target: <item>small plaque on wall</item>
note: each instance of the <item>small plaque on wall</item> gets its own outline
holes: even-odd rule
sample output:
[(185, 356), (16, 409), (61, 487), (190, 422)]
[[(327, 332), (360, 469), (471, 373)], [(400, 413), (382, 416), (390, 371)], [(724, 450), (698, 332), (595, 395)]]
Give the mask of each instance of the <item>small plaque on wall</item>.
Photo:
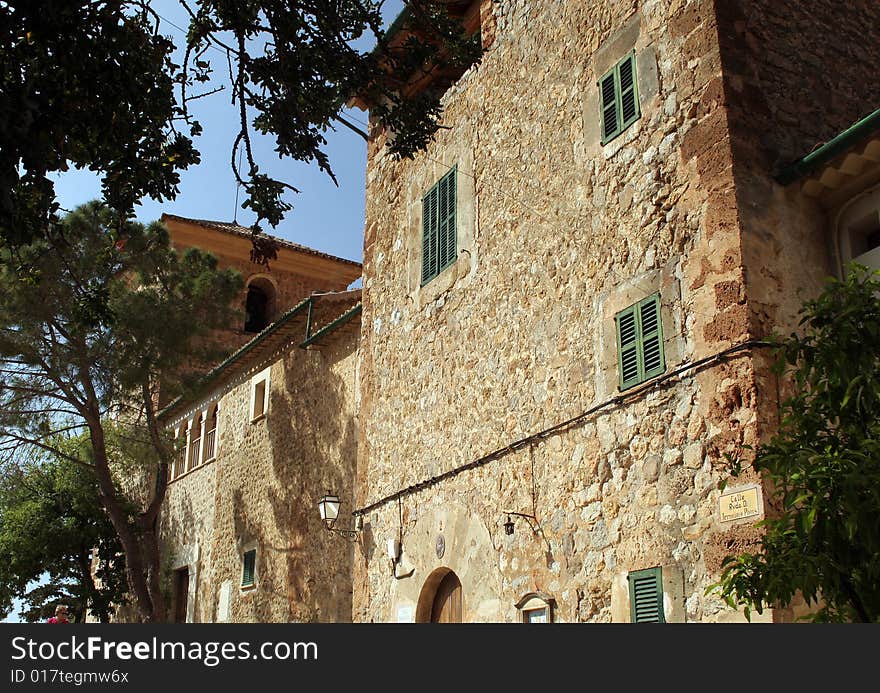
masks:
[(397, 623), (410, 623), (414, 622), (413, 606), (409, 604), (404, 605), (399, 605), (397, 609)]
[(719, 502), (720, 518), (722, 522), (729, 522), (762, 514), (762, 507), (760, 490), (757, 485), (733, 489), (721, 495)]
[(232, 585), (231, 581), (224, 581), (221, 586), (219, 597), (218, 611), (217, 620), (220, 622), (226, 622), (229, 617), (230, 604), (231, 600)]

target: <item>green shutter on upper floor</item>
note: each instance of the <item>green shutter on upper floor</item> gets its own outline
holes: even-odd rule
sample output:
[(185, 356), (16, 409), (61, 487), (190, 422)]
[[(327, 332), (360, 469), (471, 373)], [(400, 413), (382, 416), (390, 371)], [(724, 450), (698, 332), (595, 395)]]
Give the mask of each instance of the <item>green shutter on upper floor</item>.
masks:
[(640, 374), (638, 353), (639, 347), (636, 313), (636, 306), (632, 306), (617, 315), (615, 319), (617, 324), (618, 358), (620, 389), (625, 389), (638, 383)]
[(620, 390), (625, 390), (663, 373), (665, 369), (660, 294), (655, 294), (621, 311), (615, 316), (618, 353), (619, 384)]
[(243, 562), (241, 586), (252, 586), (255, 582), (255, 570), (256, 550), (255, 549), (247, 551), (243, 555)]
[(603, 145), (615, 138), (640, 117), (635, 58), (635, 52), (632, 51), (603, 76), (599, 81), (601, 122), (601, 141)]
[(436, 262), (436, 212), (438, 191), (435, 185), (423, 198), (422, 225), (423, 229), (422, 248), (422, 265), (421, 280), (423, 285), (429, 281), (435, 274)]
[(617, 94), (615, 71), (614, 68), (599, 80), (601, 103), (602, 125), (602, 143), (604, 144), (618, 135), (620, 131), (616, 94)]
[(665, 368), (661, 320), (661, 306), (659, 293), (639, 303), (639, 328), (641, 335), (641, 357), (642, 379), (647, 380), (664, 372)]
[(455, 166), (439, 183), (440, 200), (439, 204), (438, 243), (438, 273), (453, 262), (456, 256), (456, 197), (457, 183), (456, 176), (457, 170)]
[(457, 226), (456, 222), (457, 202), (457, 167), (453, 167), (423, 196), (422, 223), (422, 251), (421, 284), (425, 285), (456, 260), (457, 254)]

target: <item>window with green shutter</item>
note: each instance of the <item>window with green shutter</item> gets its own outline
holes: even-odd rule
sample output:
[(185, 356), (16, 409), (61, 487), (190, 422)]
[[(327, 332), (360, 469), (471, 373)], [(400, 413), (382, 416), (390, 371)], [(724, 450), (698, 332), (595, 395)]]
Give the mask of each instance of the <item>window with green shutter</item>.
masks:
[(241, 586), (244, 587), (253, 586), (255, 583), (256, 548), (243, 553), (243, 562)]
[(656, 294), (626, 308), (615, 316), (617, 336), (620, 390), (625, 390), (663, 373), (665, 368), (660, 296)]
[(457, 254), (456, 203), (456, 186), (457, 166), (453, 168), (439, 180), (423, 198), (422, 224), (423, 228), (421, 285), (425, 285), (456, 260)]
[(634, 51), (624, 58), (599, 80), (602, 141), (603, 145), (615, 138), (620, 134), (640, 117), (636, 76), (635, 55)]
[(631, 623), (665, 623), (665, 618), (663, 606), (662, 573), (660, 567), (656, 567), (632, 572), (628, 574), (630, 602)]

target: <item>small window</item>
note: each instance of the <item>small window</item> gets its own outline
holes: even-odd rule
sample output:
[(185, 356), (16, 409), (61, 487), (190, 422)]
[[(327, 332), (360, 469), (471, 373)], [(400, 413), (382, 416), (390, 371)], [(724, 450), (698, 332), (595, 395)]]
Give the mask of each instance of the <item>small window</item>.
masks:
[(186, 469), (186, 461), (188, 452), (187, 433), (187, 427), (185, 421), (178, 430), (176, 438), (176, 443), (179, 447), (172, 463), (171, 478), (175, 478), (183, 474)]
[(522, 615), (523, 623), (548, 623), (549, 621), (548, 606), (542, 606), (523, 610)]
[(457, 186), (456, 182), (457, 166), (453, 168), (439, 180), (423, 198), (422, 224), (423, 228), (421, 285), (425, 285), (454, 262), (457, 255), (456, 203)]
[(251, 587), (255, 585), (256, 571), (256, 549), (251, 549), (243, 553), (241, 587)]
[(875, 210), (848, 226), (849, 235), (850, 253), (852, 257), (852, 262), (864, 265), (874, 269), (880, 269), (880, 210)]
[(636, 76), (635, 55), (634, 51), (624, 58), (599, 80), (602, 135), (602, 144), (605, 144), (619, 135), (640, 117)]
[(251, 421), (254, 422), (262, 418), (266, 415), (268, 406), (269, 384), (269, 378), (270, 368), (263, 371), (252, 378), (251, 383)]
[(617, 335), (619, 375), (620, 390), (625, 390), (663, 373), (665, 368), (660, 296), (656, 294), (629, 307), (615, 316)]
[(520, 622), (529, 624), (538, 623), (553, 623), (553, 615), (554, 599), (540, 592), (533, 592), (526, 595), (517, 602), (515, 606), (519, 610)]
[(262, 416), (265, 412), (264, 404), (266, 381), (262, 380), (256, 383), (254, 389), (254, 414), (253, 418), (256, 419)]
[(630, 614), (632, 623), (665, 623), (663, 603), (662, 572), (660, 566), (628, 573), (630, 600)]

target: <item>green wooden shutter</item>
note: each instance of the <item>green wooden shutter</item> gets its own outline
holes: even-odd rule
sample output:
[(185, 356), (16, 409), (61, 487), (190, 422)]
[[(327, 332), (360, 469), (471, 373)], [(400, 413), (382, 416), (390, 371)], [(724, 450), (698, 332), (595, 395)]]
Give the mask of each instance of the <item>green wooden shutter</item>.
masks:
[(635, 55), (634, 50), (618, 63), (599, 80), (601, 120), (602, 144), (605, 144), (616, 137), (640, 117), (636, 76)]
[(620, 91), (621, 131), (638, 119), (639, 112), (635, 74), (635, 54), (631, 53), (618, 64), (617, 69)]
[(618, 356), (620, 388), (622, 390), (637, 384), (640, 376), (638, 349), (639, 344), (636, 315), (636, 306), (632, 306), (616, 315), (618, 344)]
[(620, 389), (624, 390), (663, 373), (665, 368), (660, 296), (656, 294), (629, 307), (615, 316), (617, 331), (619, 376)]
[(641, 339), (641, 351), (642, 380), (649, 379), (664, 372), (665, 368), (661, 320), (660, 315), (661, 307), (659, 293), (639, 303), (639, 328)]
[(438, 272), (448, 266), (455, 260), (457, 248), (456, 243), (456, 168), (453, 168), (439, 183), (439, 194), (440, 198), (439, 209)]
[(436, 185), (423, 197), (423, 215), (422, 280), (422, 284), (426, 283), (437, 274), (437, 214), (439, 189)]
[(617, 91), (615, 69), (611, 69), (599, 82), (600, 90), (602, 121), (602, 142), (603, 144), (611, 140), (620, 132), (619, 113), (617, 105)]
[(660, 566), (648, 569), (631, 572), (628, 576), (629, 584), (631, 623), (665, 623), (665, 618), (663, 606), (662, 573)]
[(241, 586), (250, 586), (254, 584), (255, 580), (255, 568), (256, 550), (254, 549), (244, 553), (243, 558), (243, 568)]
[(425, 285), (445, 268), (453, 263), (457, 256), (456, 194), (457, 190), (457, 168), (453, 167), (448, 173), (435, 184), (423, 198), (423, 210), (422, 215), (423, 227), (421, 284)]

